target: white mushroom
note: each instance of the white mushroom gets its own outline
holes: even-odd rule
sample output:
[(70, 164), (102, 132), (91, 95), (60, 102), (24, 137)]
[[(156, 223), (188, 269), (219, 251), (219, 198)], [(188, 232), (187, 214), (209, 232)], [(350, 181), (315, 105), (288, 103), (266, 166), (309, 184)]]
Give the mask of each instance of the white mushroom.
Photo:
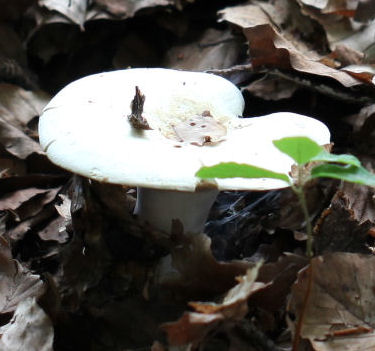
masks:
[[(98, 181), (139, 187), (135, 212), (139, 218), (162, 230), (170, 232), (173, 219), (181, 221), (185, 232), (198, 233), (202, 231), (209, 211), (219, 190), (265, 190), (287, 187), (287, 183), (272, 179), (219, 179), (210, 183), (203, 183), (194, 175), (201, 166), (208, 166), (223, 162), (247, 163), (278, 172), (288, 173), (294, 161), (278, 151), (271, 141), (289, 136), (307, 136), (321, 144), (328, 144), (331, 137), (326, 126), (315, 119), (290, 113), (277, 113), (266, 116), (246, 119), (238, 118), (243, 112), (244, 102), (240, 91), (232, 84), (223, 78), (210, 74), (162, 69), (129, 69), (89, 76), (71, 83), (55, 96), (44, 110), (39, 123), (40, 142), (52, 162), (71, 171)], [(145, 100), (137, 118), (141, 118), (151, 129), (140, 129), (132, 119), (134, 114), (131, 105), (138, 87), (138, 99), (143, 93)]]

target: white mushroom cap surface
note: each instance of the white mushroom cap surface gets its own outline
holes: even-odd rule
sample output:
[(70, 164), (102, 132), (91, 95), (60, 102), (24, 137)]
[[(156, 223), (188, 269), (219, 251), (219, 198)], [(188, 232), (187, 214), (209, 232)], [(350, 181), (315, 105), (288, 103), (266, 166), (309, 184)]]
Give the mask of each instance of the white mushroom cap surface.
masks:
[[(237, 117), (242, 114), (244, 103), (241, 93), (233, 84), (223, 78), (211, 74), (160, 69), (128, 69), (89, 76), (73, 82), (56, 95), (46, 107), (40, 119), (39, 126), (40, 142), (52, 162), (75, 173), (104, 182), (159, 189), (194, 191), (201, 181), (194, 175), (201, 166), (208, 166), (223, 162), (246, 163), (284, 173), (290, 172), (293, 160), (276, 149), (271, 141), (289, 136), (307, 136), (322, 145), (330, 142), (330, 134), (326, 126), (315, 119), (290, 113), (275, 113), (267, 116), (243, 119)], [(219, 141), (199, 146), (180, 141), (174, 134), (174, 127), (195, 116), (207, 113), (227, 132)], [(215, 179), (218, 190), (262, 190), (286, 187), (286, 182), (270, 179)], [(143, 115), (153, 130), (135, 130), (127, 119), (131, 112), (130, 104), (134, 97), (136, 85), (145, 96)]]

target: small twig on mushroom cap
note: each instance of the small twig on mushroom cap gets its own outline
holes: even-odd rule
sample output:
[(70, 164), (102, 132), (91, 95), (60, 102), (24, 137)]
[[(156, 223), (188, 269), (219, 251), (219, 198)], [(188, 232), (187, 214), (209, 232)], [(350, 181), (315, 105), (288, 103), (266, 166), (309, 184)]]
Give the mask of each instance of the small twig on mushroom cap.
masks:
[(143, 111), (143, 107), (145, 100), (145, 95), (142, 94), (138, 86), (136, 86), (135, 89), (135, 94), (134, 98), (131, 103), (131, 113), (128, 117), (129, 121), (133, 128), (137, 129), (148, 130), (152, 129), (149, 125), (147, 121), (142, 115)]

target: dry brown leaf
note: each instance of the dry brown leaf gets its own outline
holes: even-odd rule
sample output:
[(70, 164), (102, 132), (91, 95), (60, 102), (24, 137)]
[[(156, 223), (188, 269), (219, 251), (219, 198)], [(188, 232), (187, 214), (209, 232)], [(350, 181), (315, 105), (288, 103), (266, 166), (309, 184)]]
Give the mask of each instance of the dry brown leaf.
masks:
[(6, 156), (8, 157), (1, 157), (0, 155), (0, 178), (6, 178), (16, 176), (22, 176), (26, 174), (26, 166), (25, 162), (17, 158), (13, 158), (8, 155)]
[(59, 217), (50, 221), (48, 225), (38, 232), (38, 235), (42, 240), (47, 241), (55, 241), (61, 244), (65, 243), (69, 240), (69, 235), (66, 231), (66, 227), (67, 223), (65, 218), (61, 217)]
[(140, 0), (136, 1), (126, 0), (122, 1), (116, 0), (95, 0), (95, 3), (99, 6), (104, 10), (112, 15), (117, 18), (121, 18), (122, 19), (134, 16), (136, 12), (144, 8), (151, 7), (172, 5), (177, 1), (173, 0)]
[(350, 1), (334, 0), (298, 0), (305, 5), (317, 8), (317, 9), (322, 10), (323, 13), (335, 13), (342, 12), (348, 10), (355, 10), (358, 4), (359, 0)]
[(185, 313), (178, 321), (164, 324), (162, 328), (167, 332), (169, 344), (174, 345), (198, 344), (211, 331), (217, 327), (219, 322), (222, 325), (226, 323), (232, 323), (237, 322), (244, 318), (248, 310), (247, 301), (251, 295), (260, 290), (264, 289), (267, 285), (263, 283), (255, 282), (261, 264), (259, 264), (248, 270), (246, 274), (237, 278), (238, 284), (227, 292), (220, 303), (214, 303), (192, 302), (189, 304), (196, 312)]
[(9, 193), (6, 194), (0, 198), (0, 211), (3, 210), (11, 210), (15, 211), (21, 205), (35, 196), (39, 194), (48, 192), (48, 189), (32, 188), (26, 188), (28, 189), (24, 189)]
[(225, 318), (219, 314), (205, 314), (190, 312), (186, 312), (178, 321), (164, 324), (161, 328), (167, 333), (169, 345), (186, 345), (192, 343), (198, 343), (203, 340), (205, 336), (221, 322)]
[[(300, 333), (301, 339), (308, 339), (316, 351), (358, 351), (375, 349), (375, 318), (374, 293), (375, 277), (373, 273), (375, 269), (375, 256), (346, 253), (334, 253), (312, 258), (310, 266), (300, 272), (298, 279), (292, 289), (292, 293), (289, 303), (289, 312), (296, 317), (295, 323), (290, 322), (291, 328), (295, 330), (297, 323), (301, 323)], [(302, 317), (302, 323), (297, 321)]]
[(157, 274), (157, 279), (158, 283), (171, 289), (186, 297), (193, 299), (220, 294), (222, 294), (233, 286), (235, 277), (243, 274), (250, 267), (250, 263), (243, 261), (221, 262), (216, 261), (210, 249), (211, 241), (206, 235), (201, 234), (189, 237), (185, 237), (175, 242), (170, 255), (164, 257), (160, 264)]
[(332, 78), (338, 81), (343, 85), (347, 87), (358, 85), (360, 82), (346, 73), (327, 66), (318, 61), (320, 58), (318, 54), (311, 50), (302, 42), (296, 38), (285, 38), (285, 34), (276, 28), (268, 14), (264, 9), (256, 5), (248, 4), (234, 7), (230, 7), (220, 11), (222, 19), (239, 26), (243, 28), (244, 33), (249, 42), (249, 49), (252, 63), (255, 68), (265, 67), (274, 68), (288, 69), (292, 68), (298, 71)]
[(39, 116), (43, 108), (50, 98), (44, 93), (40, 91), (27, 91), (22, 88), (15, 85), (2, 83), (0, 86), (0, 144), (11, 154), (23, 160), (33, 153), (42, 153), (40, 145), (27, 134), (37, 133), (28, 127), (28, 123), (35, 117)]
[(96, 0), (92, 2), (88, 2), (87, 0), (73, 0), (69, 1), (53, 0), (37, 0), (40, 7), (48, 9), (51, 13), (47, 14), (40, 11), (35, 11), (34, 15), (35, 15), (39, 24), (56, 23), (73, 23), (79, 25), (83, 31), (85, 22), (90, 20), (105, 19), (125, 19), (133, 16), (140, 10), (153, 7), (174, 5), (181, 8), (181, 2), (177, 0), (140, 0), (136, 1), (128, 0)]
[(249, 84), (245, 89), (255, 96), (259, 97), (265, 100), (274, 100), (287, 99), (293, 96), (293, 95), (298, 88), (298, 85), (294, 83), (281, 78), (275, 77), (267, 77), (257, 80)]
[(375, 204), (373, 199), (374, 191), (372, 188), (355, 184), (345, 183), (343, 187), (337, 191), (331, 202), (329, 208), (324, 211), (317, 223), (315, 230), (315, 246), (318, 253), (338, 251), (361, 252), (369, 252), (367, 246), (366, 238), (369, 231), (374, 224), (375, 212)]
[(2, 83), (0, 86), (0, 112), (2, 119), (21, 130), (25, 131), (26, 126), (34, 117), (38, 117), (47, 103), (49, 102), (50, 98), (44, 91), (28, 91), (18, 86), (10, 84)]
[(278, 261), (264, 264), (260, 269), (257, 281), (267, 284), (265, 288), (256, 293), (251, 296), (249, 301), (252, 306), (256, 306), (268, 311), (276, 312), (284, 308), (292, 285), (296, 279), (298, 272), (309, 263), (306, 257), (288, 253), (281, 256)]
[(86, 19), (86, 14), (89, 2), (86, 0), (72, 0), (68, 1), (54, 0), (38, 0), (39, 6), (45, 7), (51, 11), (55, 11), (61, 14), (66, 17), (74, 23), (79, 25), (82, 29)]
[(0, 144), (11, 154), (21, 159), (25, 159), (33, 153), (43, 153), (40, 145), (20, 130), (13, 126), (7, 121), (0, 117)]
[[(304, 13), (318, 21), (324, 27), (331, 50), (335, 50), (339, 46), (343, 46), (347, 48), (364, 54), (364, 62), (370, 62), (374, 59), (373, 41), (375, 30), (375, 22), (372, 20), (368, 22), (366, 18), (363, 23), (355, 22), (368, 16), (363, 16), (363, 6), (358, 5), (362, 2), (358, 0), (352, 1), (343, 1), (339, 0), (323, 1), (317, 6), (310, 4), (311, 0), (299, 0)], [(362, 12), (357, 14), (357, 8)], [(356, 21), (352, 21), (355, 16)], [(370, 18), (373, 15), (369, 14)]]
[(20, 190), (13, 193), (9, 193), (0, 199), (0, 209), (7, 210), (11, 210), (11, 213), (15, 216), (17, 221), (21, 221), (27, 218), (32, 217), (41, 212), (44, 206), (50, 203), (55, 199), (57, 194), (61, 188), (57, 187), (58, 188), (46, 189), (39, 189), (35, 188), (25, 189)]
[(27, 270), (17, 261), (12, 259), (10, 248), (4, 237), (0, 237), (0, 313), (13, 312), (21, 301), (29, 297), (40, 297), (44, 291), (44, 284), (38, 275), (32, 274)]
[(53, 351), (53, 340), (54, 336), (53, 327), (50, 319), (43, 310), (36, 302), (36, 298), (27, 298), (20, 302), (10, 323), (0, 329), (1, 336), (0, 343), (0, 350), (5, 351)]
[(215, 143), (220, 142), (227, 132), (226, 128), (218, 122), (210, 115), (209, 111), (205, 111), (202, 115), (199, 115), (191, 117), (185, 121), (181, 122), (173, 127), (179, 141), (188, 143), (199, 146), (203, 146), (204, 144)]
[(236, 64), (241, 51), (242, 44), (228, 31), (222, 31), (210, 28), (204, 32), (200, 38), (192, 43), (185, 45), (173, 47), (166, 53), (166, 57), (164, 59), (163, 65), (170, 68), (199, 71), (215, 69), (220, 69), (229, 68)]
[(374, 156), (375, 148), (375, 105), (370, 105), (363, 108), (357, 113), (348, 117), (347, 122), (352, 126), (354, 134), (354, 142), (356, 149), (360, 154), (370, 156)]

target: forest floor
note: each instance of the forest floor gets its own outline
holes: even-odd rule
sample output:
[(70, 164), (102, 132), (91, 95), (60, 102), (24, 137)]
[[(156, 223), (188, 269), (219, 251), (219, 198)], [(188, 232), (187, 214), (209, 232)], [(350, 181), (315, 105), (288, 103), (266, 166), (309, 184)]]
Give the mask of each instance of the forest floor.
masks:
[[(38, 142), (38, 121), (44, 107), (55, 94), (72, 81), (91, 74), (132, 67), (161, 67), (213, 73), (226, 78), (239, 87), (245, 100), (244, 116), (248, 118), (285, 111), (311, 116), (325, 123), (330, 128), (334, 153), (349, 153), (357, 156), (370, 172), (375, 166), (375, 49), (375, 7), (371, 1), (271, 0), (234, 1), (174, 0), (22, 0), (0, 2), (0, 351), (126, 351), (207, 350), (249, 351), (314, 350), (318, 351), (375, 350), (375, 228), (375, 193), (372, 187), (324, 179), (310, 183), (305, 189), (314, 233), (314, 257), (309, 259), (305, 254), (306, 232), (304, 217), (297, 200), (289, 188), (265, 192), (225, 191), (220, 193), (210, 213), (204, 233), (188, 238), (182, 234), (169, 236), (138, 221), (132, 214), (136, 197), (136, 189), (92, 181), (59, 168), (50, 162)], [(160, 271), (160, 261), (171, 258), (175, 273), (172, 277)]]

